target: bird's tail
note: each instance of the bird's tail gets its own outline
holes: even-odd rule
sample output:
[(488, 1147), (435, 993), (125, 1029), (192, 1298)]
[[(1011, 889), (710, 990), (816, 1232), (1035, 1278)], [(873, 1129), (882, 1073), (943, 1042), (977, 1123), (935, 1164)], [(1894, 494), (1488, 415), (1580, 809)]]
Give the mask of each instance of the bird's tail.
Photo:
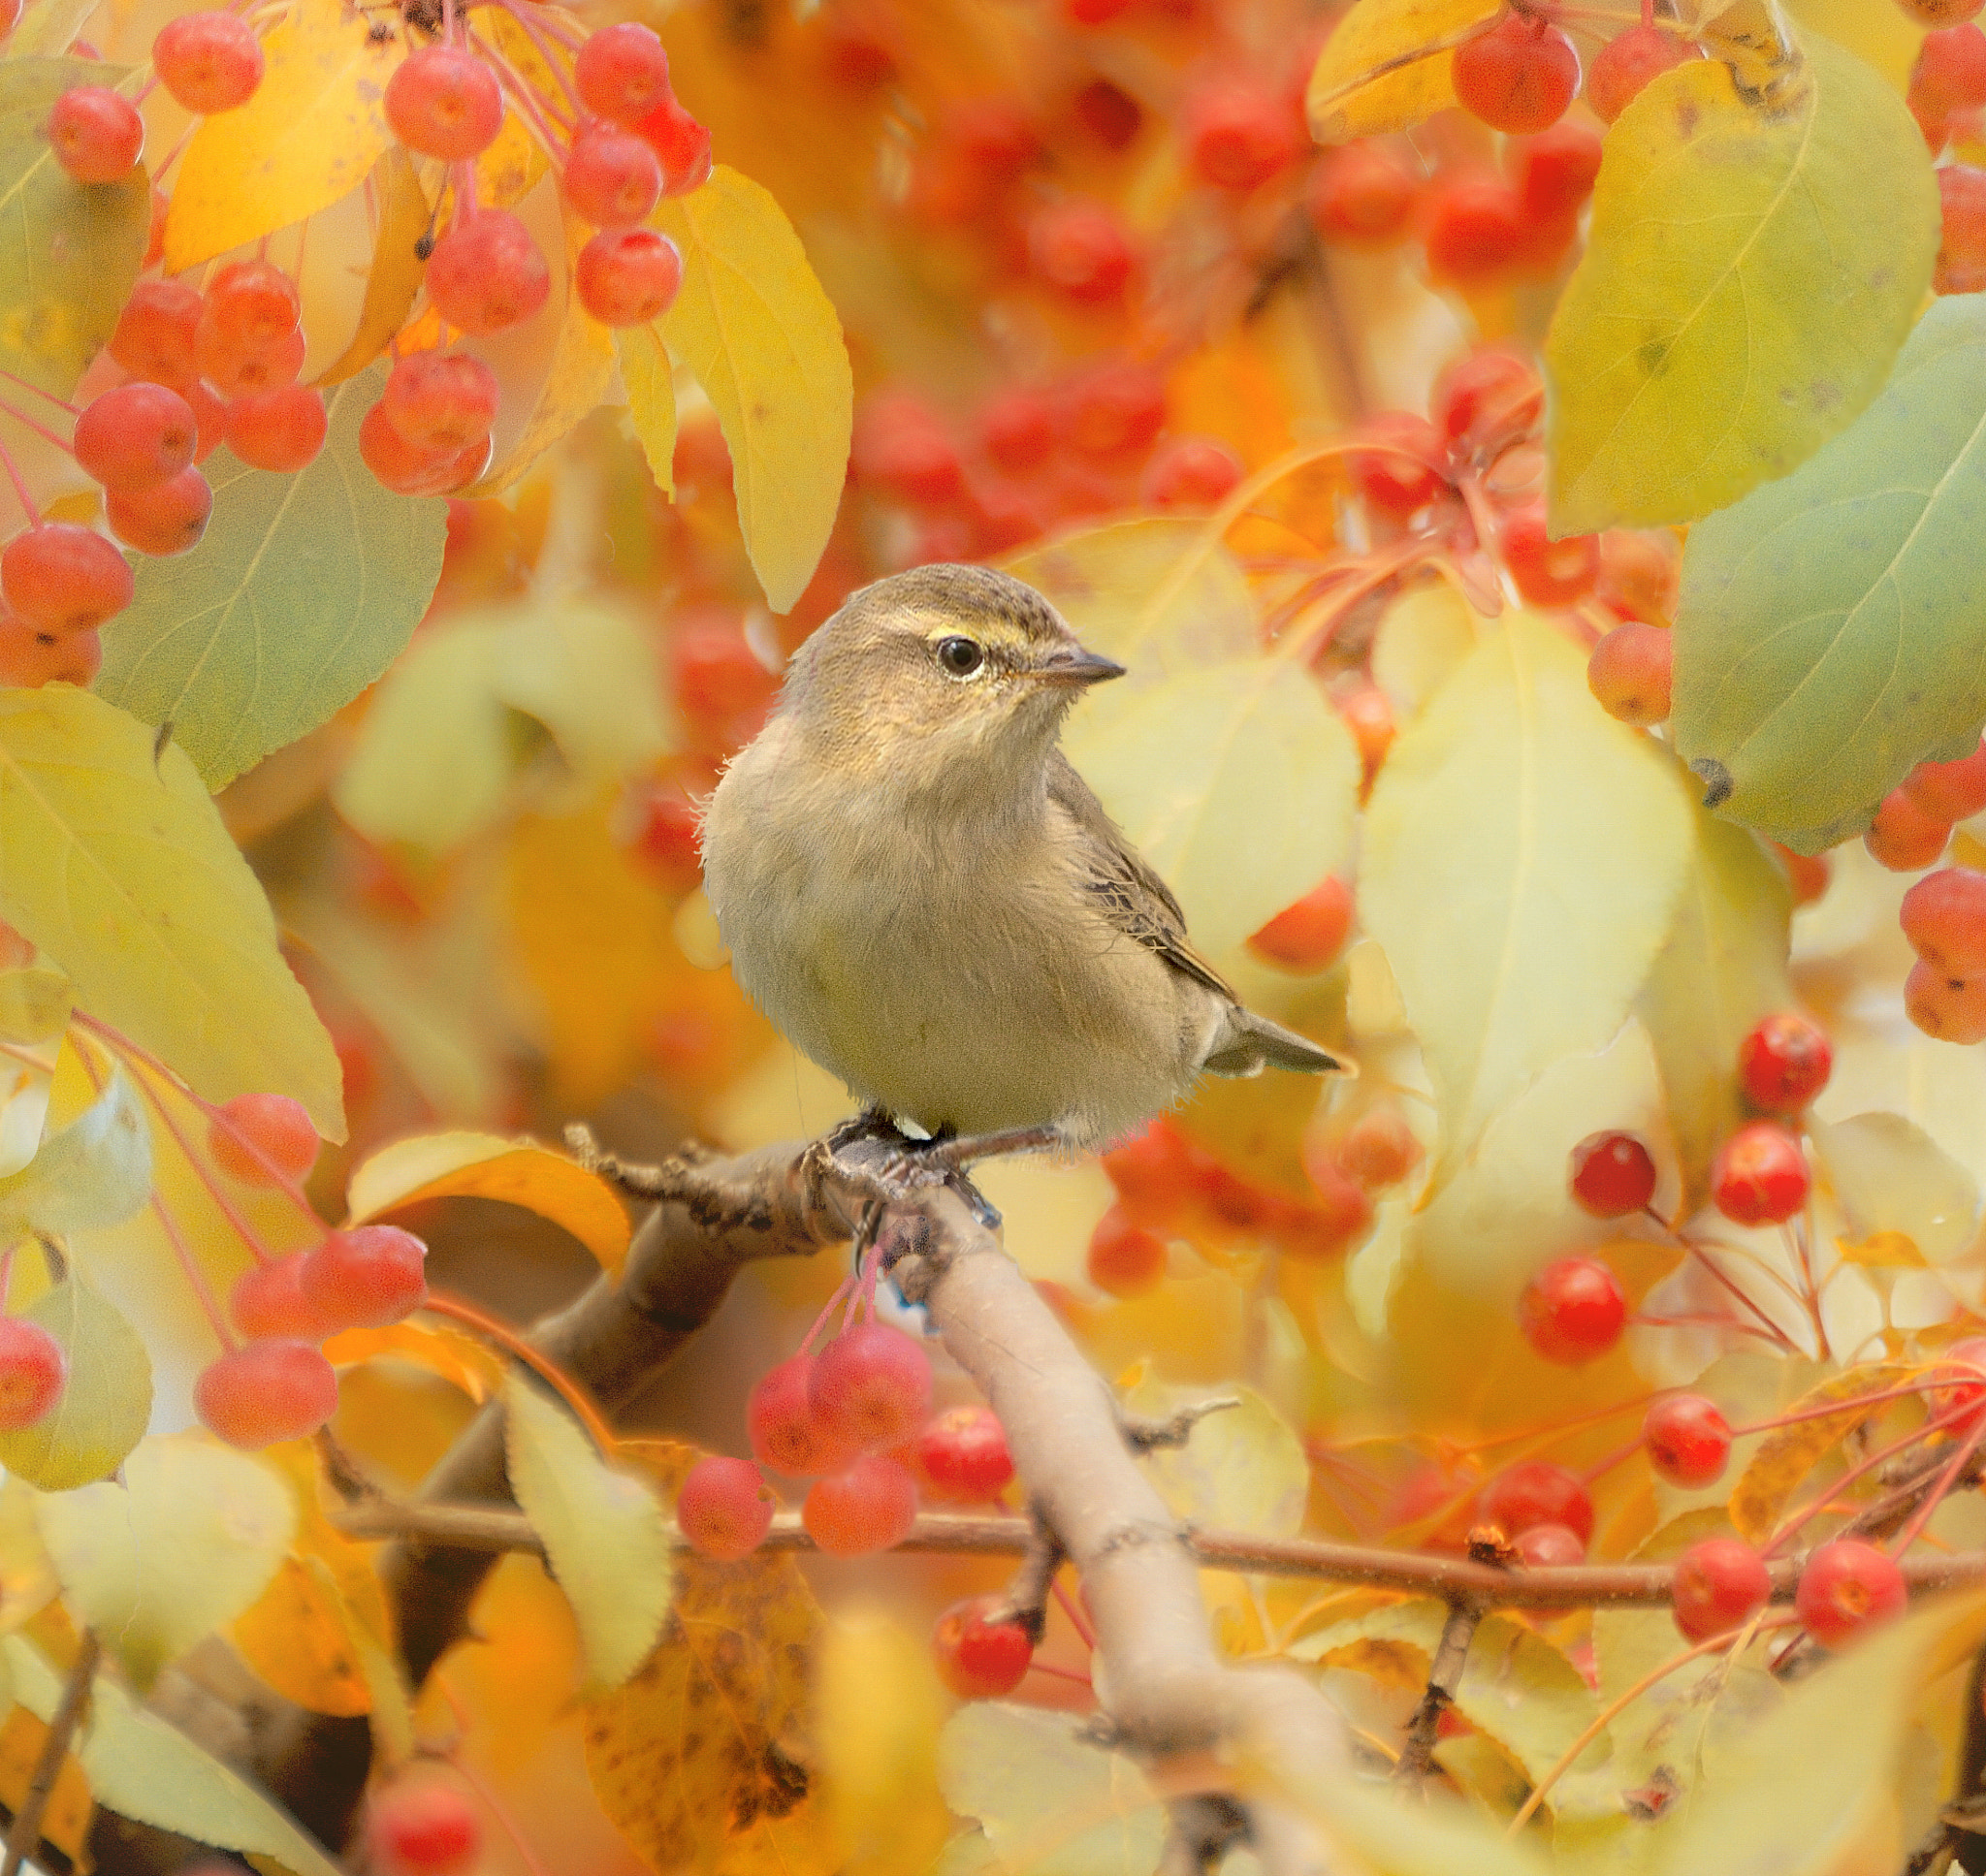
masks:
[(1271, 1066), (1298, 1072), (1357, 1074), (1357, 1065), (1349, 1058), (1335, 1055), (1302, 1035), (1238, 1004), (1232, 1007), (1222, 1031), (1203, 1065), (1207, 1072), (1228, 1077), (1251, 1077)]

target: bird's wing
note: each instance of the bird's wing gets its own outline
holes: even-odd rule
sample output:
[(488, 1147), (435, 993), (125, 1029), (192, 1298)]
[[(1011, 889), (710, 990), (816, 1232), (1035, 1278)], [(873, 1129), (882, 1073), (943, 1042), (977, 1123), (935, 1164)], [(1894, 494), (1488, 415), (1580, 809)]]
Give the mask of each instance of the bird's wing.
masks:
[(1234, 992), (1189, 944), (1182, 909), (1167, 886), (1128, 843), (1073, 766), (1057, 750), (1049, 763), (1048, 785), (1051, 803), (1067, 814), (1077, 837), (1081, 885), (1110, 924), (1179, 971), (1232, 1001)]

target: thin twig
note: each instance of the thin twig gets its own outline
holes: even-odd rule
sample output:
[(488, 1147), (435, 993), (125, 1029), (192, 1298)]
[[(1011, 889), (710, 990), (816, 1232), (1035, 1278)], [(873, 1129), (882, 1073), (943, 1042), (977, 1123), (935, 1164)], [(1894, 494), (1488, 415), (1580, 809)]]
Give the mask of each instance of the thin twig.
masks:
[(102, 1651), (94, 1631), (84, 1630), (58, 1705), (50, 1721), (24, 1797), (7, 1835), (4, 1865), (0, 1865), (0, 1876), (17, 1876), (23, 1864), (40, 1848), (42, 1828), (57, 1779), (78, 1727), (86, 1711)]
[(1424, 1779), (1431, 1768), (1442, 1714), (1451, 1706), (1466, 1664), (1467, 1653), (1486, 1609), (1474, 1601), (1453, 1602), (1429, 1669), (1425, 1690), (1409, 1723), (1401, 1755), (1393, 1776), (1409, 1784)]

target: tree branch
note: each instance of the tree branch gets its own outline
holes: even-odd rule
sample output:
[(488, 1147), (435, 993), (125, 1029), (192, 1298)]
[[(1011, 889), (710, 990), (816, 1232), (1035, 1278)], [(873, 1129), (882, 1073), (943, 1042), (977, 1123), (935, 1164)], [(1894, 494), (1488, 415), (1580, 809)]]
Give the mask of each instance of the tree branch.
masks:
[(1466, 1663), (1467, 1652), (1485, 1611), (1481, 1605), (1472, 1601), (1453, 1602), (1429, 1669), (1425, 1690), (1407, 1727), (1402, 1752), (1393, 1776), (1401, 1782), (1416, 1783), (1430, 1771), (1441, 1717), (1452, 1704)]
[(89, 1701), (102, 1651), (94, 1632), (85, 1628), (80, 1638), (78, 1651), (32, 1772), (23, 1801), (9, 1829), (0, 1876), (16, 1876), (40, 1848), (43, 1823), (65, 1759)]

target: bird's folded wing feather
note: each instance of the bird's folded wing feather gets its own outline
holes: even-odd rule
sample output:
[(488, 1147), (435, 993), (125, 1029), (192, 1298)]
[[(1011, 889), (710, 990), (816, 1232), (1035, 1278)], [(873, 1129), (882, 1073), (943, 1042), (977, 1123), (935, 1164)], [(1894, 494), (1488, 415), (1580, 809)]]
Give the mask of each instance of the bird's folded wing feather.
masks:
[(1050, 760), (1048, 781), (1050, 802), (1067, 815), (1077, 838), (1077, 861), (1084, 889), (1108, 921), (1127, 936), (1163, 958), (1169, 966), (1232, 1001), (1234, 992), (1188, 942), (1183, 912), (1166, 884), (1126, 841), (1086, 783), (1058, 750)]

